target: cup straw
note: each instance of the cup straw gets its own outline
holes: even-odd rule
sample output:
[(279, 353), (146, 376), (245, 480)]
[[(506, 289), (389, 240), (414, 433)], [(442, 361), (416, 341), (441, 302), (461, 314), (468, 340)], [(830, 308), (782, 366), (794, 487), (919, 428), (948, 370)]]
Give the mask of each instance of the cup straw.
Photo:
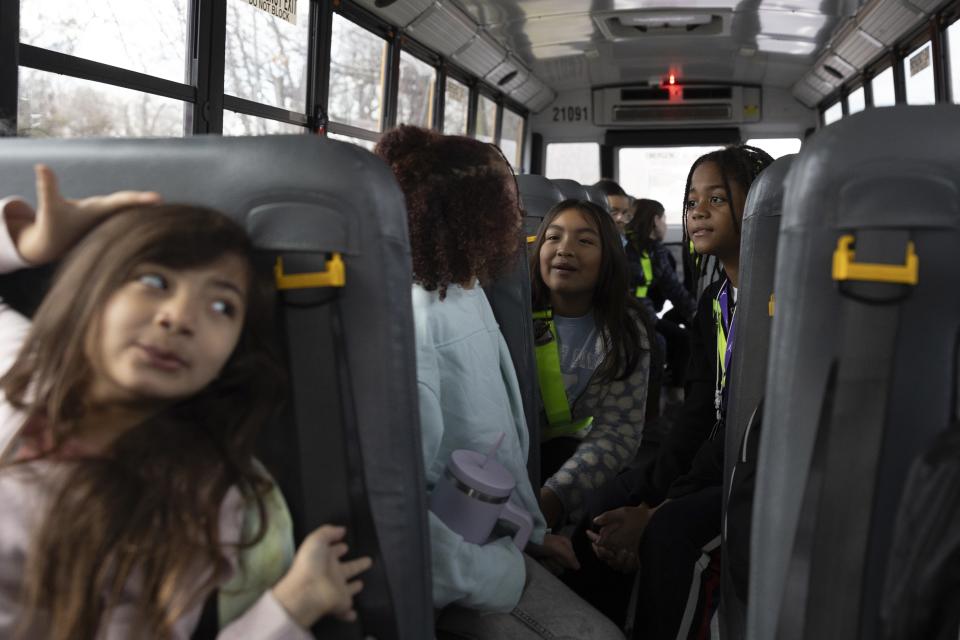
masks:
[(486, 454), (484, 459), (480, 466), (484, 468), (490, 458), (494, 457), (500, 446), (505, 437), (505, 432), (501, 432), (501, 433), (494, 444)]

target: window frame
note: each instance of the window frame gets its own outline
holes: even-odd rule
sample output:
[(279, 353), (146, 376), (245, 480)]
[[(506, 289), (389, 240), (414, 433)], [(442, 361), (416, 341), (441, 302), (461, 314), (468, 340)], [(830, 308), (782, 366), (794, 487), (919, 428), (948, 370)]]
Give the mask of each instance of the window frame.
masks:
[(12, 131), (0, 131), (0, 135), (16, 135), (19, 70), (21, 66), (178, 100), (186, 103), (183, 131), (185, 135), (222, 133), (224, 110), (303, 127), (308, 131), (319, 133), (329, 131), (367, 140), (377, 140), (380, 134), (329, 120), (328, 114), (333, 15), (338, 15), (387, 40), (388, 62), (384, 77), (382, 129), (386, 130), (396, 123), (400, 51), (406, 51), (437, 70), (437, 81), (431, 126), (442, 132), (446, 78), (452, 77), (469, 88), (467, 135), (475, 136), (478, 98), (481, 93), (496, 104), (495, 143), (499, 144), (503, 108), (509, 108), (524, 119), (524, 133), (521, 154), (526, 154), (529, 136), (529, 109), (407, 35), (400, 35), (395, 27), (356, 4), (332, 0), (300, 0), (309, 3), (308, 21), (306, 106), (304, 112), (293, 111), (226, 94), (224, 90), (227, 9), (226, 0), (190, 0), (188, 4), (186, 52), (187, 63), (183, 82), (177, 82), (25, 44), (19, 42), (20, 1), (0, 2), (0, 119), (12, 123)]
[(445, 111), (446, 81), (451, 78), (466, 87), (467, 91), (467, 130), (463, 135), (470, 136), (471, 120), (471, 111), (474, 100), (475, 84), (468, 75), (459, 70), (445, 63), (441, 65), (444, 80), (442, 92), (437, 92), (442, 94), (441, 111), (437, 119), (436, 130), (442, 133), (445, 122)]
[[(426, 64), (433, 68), (435, 73), (434, 95), (431, 107), (432, 112), (430, 121), (427, 126), (432, 129), (440, 131), (436, 125), (438, 121), (437, 110), (438, 105), (442, 108), (444, 99), (438, 100), (437, 95), (442, 87), (445, 92), (445, 79), (441, 85), (441, 57), (405, 35), (399, 37), (398, 47), (401, 54), (405, 53)], [(399, 95), (399, 65), (398, 67), (398, 97)], [(442, 122), (442, 115), (439, 120)]]
[(917, 27), (893, 44), (885, 48), (856, 75), (834, 92), (826, 96), (818, 103), (819, 119), (822, 126), (824, 111), (840, 96), (843, 102), (844, 116), (848, 113), (847, 96), (860, 85), (864, 87), (865, 109), (875, 108), (872, 81), (889, 67), (893, 70), (895, 105), (906, 104), (906, 79), (903, 67), (905, 58), (928, 40), (931, 44), (934, 79), (935, 104), (952, 103), (952, 97), (960, 88), (951, 86), (948, 45), (946, 32), (949, 27), (960, 20), (960, 2), (955, 1), (940, 9), (919, 23)]
[(472, 101), (475, 105), (473, 113), (474, 127), (470, 137), (476, 138), (476, 121), (479, 116), (479, 99), (481, 95), (492, 102), (495, 106), (494, 128), (492, 144), (499, 145), (499, 137), (501, 121), (502, 102), (497, 93), (479, 84), (474, 85), (476, 96)]

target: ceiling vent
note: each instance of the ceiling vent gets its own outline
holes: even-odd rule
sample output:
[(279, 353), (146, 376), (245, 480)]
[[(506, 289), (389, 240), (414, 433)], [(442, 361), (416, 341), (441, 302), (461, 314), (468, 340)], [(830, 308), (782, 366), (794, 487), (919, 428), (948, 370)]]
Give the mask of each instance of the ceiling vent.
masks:
[(817, 105), (822, 96), (820, 92), (812, 86), (807, 81), (800, 81), (793, 87), (793, 95), (803, 104), (811, 108)]
[(403, 0), (387, 4), (380, 0), (355, 0), (357, 4), (371, 11), (394, 25), (402, 28), (407, 26), (431, 6), (436, 0)]
[(554, 102), (556, 98), (556, 93), (546, 85), (527, 105), (534, 113), (538, 113)]
[(488, 83), (503, 92), (508, 93), (520, 86), (526, 79), (529, 73), (520, 61), (512, 55), (509, 56), (493, 69), (484, 79)]
[(633, 40), (664, 36), (720, 36), (729, 35), (732, 12), (728, 10), (706, 9), (687, 10), (683, 9), (669, 10), (641, 10), (601, 13), (594, 16), (594, 21), (607, 39), (613, 41)]
[(480, 31), (474, 38), (458, 50), (452, 54), (452, 59), (458, 64), (468, 71), (479, 77), (484, 78), (502, 63), (507, 58), (507, 51), (489, 36)]
[(477, 34), (477, 26), (468, 16), (452, 5), (436, 3), (405, 29), (417, 41), (444, 56), (449, 56), (469, 42)]
[(526, 80), (510, 93), (510, 97), (522, 104), (526, 104), (534, 98), (546, 86), (535, 77), (531, 75)]
[(861, 29), (887, 45), (894, 44), (905, 32), (909, 30), (923, 18), (924, 13), (912, 5), (902, 2), (881, 1), (876, 0), (866, 4), (861, 10), (858, 20)]
[(731, 104), (679, 104), (677, 105), (657, 105), (615, 106), (612, 112), (614, 124), (625, 124), (634, 125), (638, 123), (650, 124), (655, 123), (683, 123), (708, 121), (713, 122), (731, 122), (733, 118)]
[(667, 126), (733, 124), (759, 121), (761, 109), (761, 89), (757, 87), (695, 85), (669, 88), (646, 86), (602, 88), (593, 90), (593, 101), (595, 124), (602, 127), (635, 126)]

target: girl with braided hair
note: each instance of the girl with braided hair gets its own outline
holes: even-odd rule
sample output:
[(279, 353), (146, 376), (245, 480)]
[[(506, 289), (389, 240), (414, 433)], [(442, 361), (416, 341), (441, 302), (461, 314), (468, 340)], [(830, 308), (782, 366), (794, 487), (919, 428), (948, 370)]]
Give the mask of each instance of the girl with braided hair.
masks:
[[(754, 179), (774, 160), (766, 153), (750, 146), (732, 146), (702, 156), (695, 161), (687, 178), (684, 206), (684, 237), (690, 239), (698, 256), (714, 256), (722, 267), (723, 277), (709, 285), (701, 294), (691, 330), (691, 355), (684, 404), (679, 418), (661, 446), (656, 460), (649, 466), (623, 475), (605, 489), (596, 509), (609, 508), (588, 524), (598, 531), (585, 530), (585, 539), (575, 537), (575, 547), (581, 559), (592, 554), (621, 573), (641, 569), (639, 597), (634, 630), (636, 638), (651, 639), (685, 637), (703, 621), (709, 626), (710, 604), (702, 592), (698, 568), (703, 549), (718, 548), (721, 522), (724, 429), (730, 359), (735, 333), (735, 312), (739, 278), (740, 230), (747, 193)], [(610, 616), (622, 615), (629, 592), (614, 594), (607, 590), (608, 605), (596, 604)], [(575, 587), (580, 593), (589, 593), (598, 582), (596, 569), (584, 560), (583, 584)], [(696, 614), (686, 611), (689, 602), (697, 602)]]

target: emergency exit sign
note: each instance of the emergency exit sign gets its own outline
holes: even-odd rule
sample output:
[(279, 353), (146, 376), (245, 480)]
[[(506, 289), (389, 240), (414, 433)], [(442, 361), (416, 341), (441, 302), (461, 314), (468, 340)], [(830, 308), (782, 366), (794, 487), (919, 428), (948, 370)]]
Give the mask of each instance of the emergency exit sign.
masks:
[(275, 17), (280, 18), (292, 24), (296, 24), (297, 6), (297, 0), (247, 0), (248, 4), (268, 13)]

